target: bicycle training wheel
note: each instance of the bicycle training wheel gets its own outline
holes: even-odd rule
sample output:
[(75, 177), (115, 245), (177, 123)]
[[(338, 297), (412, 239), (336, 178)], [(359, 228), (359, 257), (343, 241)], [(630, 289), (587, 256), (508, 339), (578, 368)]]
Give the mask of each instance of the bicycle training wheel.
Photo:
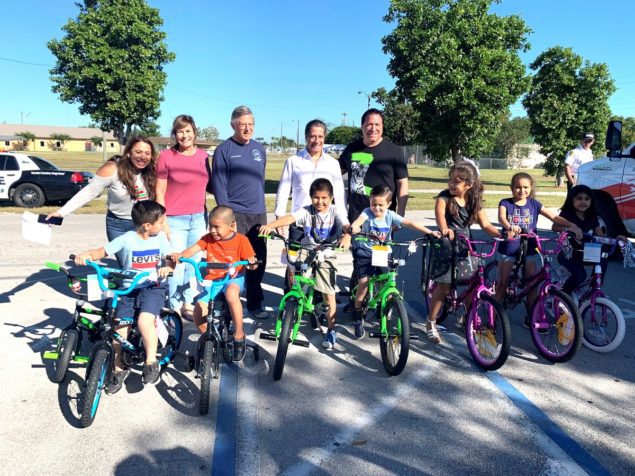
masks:
[(472, 305), (467, 315), (465, 333), (468, 350), (477, 364), (485, 370), (497, 370), (506, 362), (511, 348), (511, 330), (508, 317), (502, 305), (491, 295), (483, 293), (476, 303)]
[(531, 314), (531, 324), (530, 328), (532, 339), (540, 354), (552, 362), (565, 362), (571, 359), (578, 350), (582, 342), (582, 323), (579, 315), (570, 297), (559, 289), (551, 288), (543, 298), (537, 298), (532, 307)]
[[(209, 404), (211, 389), (211, 384), (213, 376), (214, 355), (216, 346), (213, 340), (207, 338), (203, 345), (199, 368), (200, 385), (199, 404), (199, 413), (202, 415), (206, 415), (209, 411)], [(218, 355), (216, 355), (216, 360), (218, 360)]]
[(159, 359), (161, 366), (166, 365), (174, 359), (177, 351), (180, 346), (183, 334), (183, 326), (181, 318), (175, 311), (167, 309), (163, 309), (160, 314), (160, 317), (168, 333), (168, 336), (164, 346), (159, 340)]
[(52, 379), (53, 382), (58, 383), (62, 382), (65, 378), (71, 359), (77, 348), (77, 343), (79, 339), (79, 332), (75, 329), (69, 329), (64, 331), (63, 331), (58, 340), (57, 353), (58, 354), (57, 358), (54, 362), (55, 373)]
[(82, 427), (86, 428), (92, 424), (95, 418), (100, 401), (101, 395), (110, 374), (111, 358), (111, 354), (107, 349), (101, 348), (97, 352), (91, 363), (87, 369), (87, 379), (83, 396), (81, 408), (82, 408), (80, 422)]
[(291, 330), (298, 311), (298, 305), (296, 299), (290, 298), (286, 301), (282, 318), (283, 321), (280, 335), (278, 339), (278, 346), (274, 364), (273, 375), (273, 380), (279, 380), (282, 376), (286, 359), (288, 348), (290, 342)]
[(394, 376), (399, 375), (404, 369), (407, 362), (409, 351), (409, 342), (410, 332), (408, 316), (403, 302), (400, 296), (394, 294), (388, 297), (381, 319), (386, 321), (386, 333), (381, 333), (380, 340), (381, 359), (388, 374)]
[(596, 352), (605, 353), (615, 350), (622, 342), (625, 336), (626, 325), (624, 317), (622, 312), (616, 304), (607, 298), (599, 297), (595, 299), (595, 306), (591, 306), (591, 300), (584, 301), (580, 307), (579, 312), (583, 325), (583, 342), (584, 346)]

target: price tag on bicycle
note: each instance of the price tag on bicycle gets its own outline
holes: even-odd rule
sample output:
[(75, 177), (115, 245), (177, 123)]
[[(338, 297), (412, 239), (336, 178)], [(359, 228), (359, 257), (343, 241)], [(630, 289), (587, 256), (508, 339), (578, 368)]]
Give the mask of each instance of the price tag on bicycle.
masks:
[(390, 247), (383, 245), (372, 245), (372, 252), (371, 265), (375, 267), (388, 267), (388, 258), (390, 251)]
[(598, 243), (584, 243), (583, 261), (591, 263), (601, 263), (601, 258), (602, 244)]
[[(98, 301), (103, 299), (106, 297), (99, 286), (98, 277), (96, 274), (88, 274), (87, 277), (87, 301)], [(108, 288), (108, 281), (104, 279), (104, 285)]]

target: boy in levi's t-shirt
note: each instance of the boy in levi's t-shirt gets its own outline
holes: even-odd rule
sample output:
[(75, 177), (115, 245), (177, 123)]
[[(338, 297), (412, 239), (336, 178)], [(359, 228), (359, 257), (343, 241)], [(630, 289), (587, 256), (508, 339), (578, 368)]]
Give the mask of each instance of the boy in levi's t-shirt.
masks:
[[(117, 318), (135, 317), (138, 310), (137, 323), (146, 353), (146, 360), (142, 375), (144, 384), (155, 384), (159, 381), (161, 367), (157, 359), (158, 338), (154, 320), (164, 305), (166, 297), (166, 289), (158, 277), (165, 278), (174, 269), (169, 266), (162, 266), (163, 258), (172, 251), (166, 236), (162, 230), (165, 220), (165, 208), (155, 201), (146, 200), (135, 203), (132, 208), (131, 217), (136, 229), (119, 236), (102, 247), (76, 254), (75, 262), (79, 265), (85, 265), (87, 260), (97, 260), (117, 254), (123, 258), (122, 268), (139, 272), (152, 271), (156, 272), (139, 282), (136, 288), (129, 294), (120, 298), (117, 310)], [(125, 367), (121, 358), (121, 345), (116, 341), (112, 341), (115, 352), (115, 369), (105, 389), (106, 394), (113, 394), (121, 389), (130, 369)], [(128, 326), (117, 327), (117, 333), (127, 339)]]
[[(197, 243), (183, 251), (175, 259), (182, 257), (188, 258), (202, 251), (207, 251), (207, 263), (232, 263), (245, 260), (252, 262), (256, 261), (255, 253), (247, 237), (235, 231), (235, 218), (233, 210), (229, 207), (220, 205), (214, 208), (211, 212), (209, 218), (209, 232), (200, 239)], [(243, 328), (243, 312), (240, 294), (243, 289), (245, 276), (244, 267), (240, 266), (230, 271), (235, 273), (222, 289), (234, 324), (234, 350), (233, 361), (241, 361), (245, 352), (245, 336)], [(193, 320), (202, 334), (207, 328), (207, 321), (205, 317), (208, 311), (208, 303), (202, 299), (195, 303)], [(223, 278), (228, 271), (221, 269), (210, 269), (204, 279), (213, 280)], [(254, 270), (258, 265), (253, 265)]]

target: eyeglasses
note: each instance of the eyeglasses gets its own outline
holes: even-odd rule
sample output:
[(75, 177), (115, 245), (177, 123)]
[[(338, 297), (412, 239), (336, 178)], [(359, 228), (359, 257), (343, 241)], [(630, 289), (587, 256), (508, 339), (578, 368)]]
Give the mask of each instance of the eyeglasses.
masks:
[(240, 122), (236, 125), (240, 128), (250, 128), (250, 129), (254, 127), (254, 123), (242, 123)]

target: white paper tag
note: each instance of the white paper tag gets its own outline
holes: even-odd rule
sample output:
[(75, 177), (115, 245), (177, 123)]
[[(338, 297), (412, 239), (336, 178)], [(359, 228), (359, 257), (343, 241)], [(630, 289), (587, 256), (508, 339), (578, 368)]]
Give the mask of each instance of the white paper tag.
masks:
[(156, 331), (158, 339), (163, 347), (166, 345), (169, 335), (168, 331), (164, 323), (158, 315), (155, 319), (155, 323)]
[[(87, 275), (87, 301), (96, 301), (100, 300), (104, 298), (101, 288), (99, 286), (98, 276), (95, 274)], [(107, 280), (104, 280), (104, 285), (108, 286)]]
[(50, 243), (52, 233), (50, 225), (38, 223), (38, 215), (27, 211), (25, 211), (22, 216), (22, 237), (26, 240), (48, 246)]
[(371, 265), (375, 267), (388, 267), (388, 256), (390, 252), (390, 246), (374, 245), (372, 247), (372, 254)]
[(408, 251), (411, 255), (412, 254), (416, 253), (417, 249), (417, 245), (415, 241), (410, 241), (408, 247)]
[(584, 248), (583, 260), (586, 262), (595, 263), (601, 263), (601, 251), (602, 245), (599, 243), (585, 243)]

